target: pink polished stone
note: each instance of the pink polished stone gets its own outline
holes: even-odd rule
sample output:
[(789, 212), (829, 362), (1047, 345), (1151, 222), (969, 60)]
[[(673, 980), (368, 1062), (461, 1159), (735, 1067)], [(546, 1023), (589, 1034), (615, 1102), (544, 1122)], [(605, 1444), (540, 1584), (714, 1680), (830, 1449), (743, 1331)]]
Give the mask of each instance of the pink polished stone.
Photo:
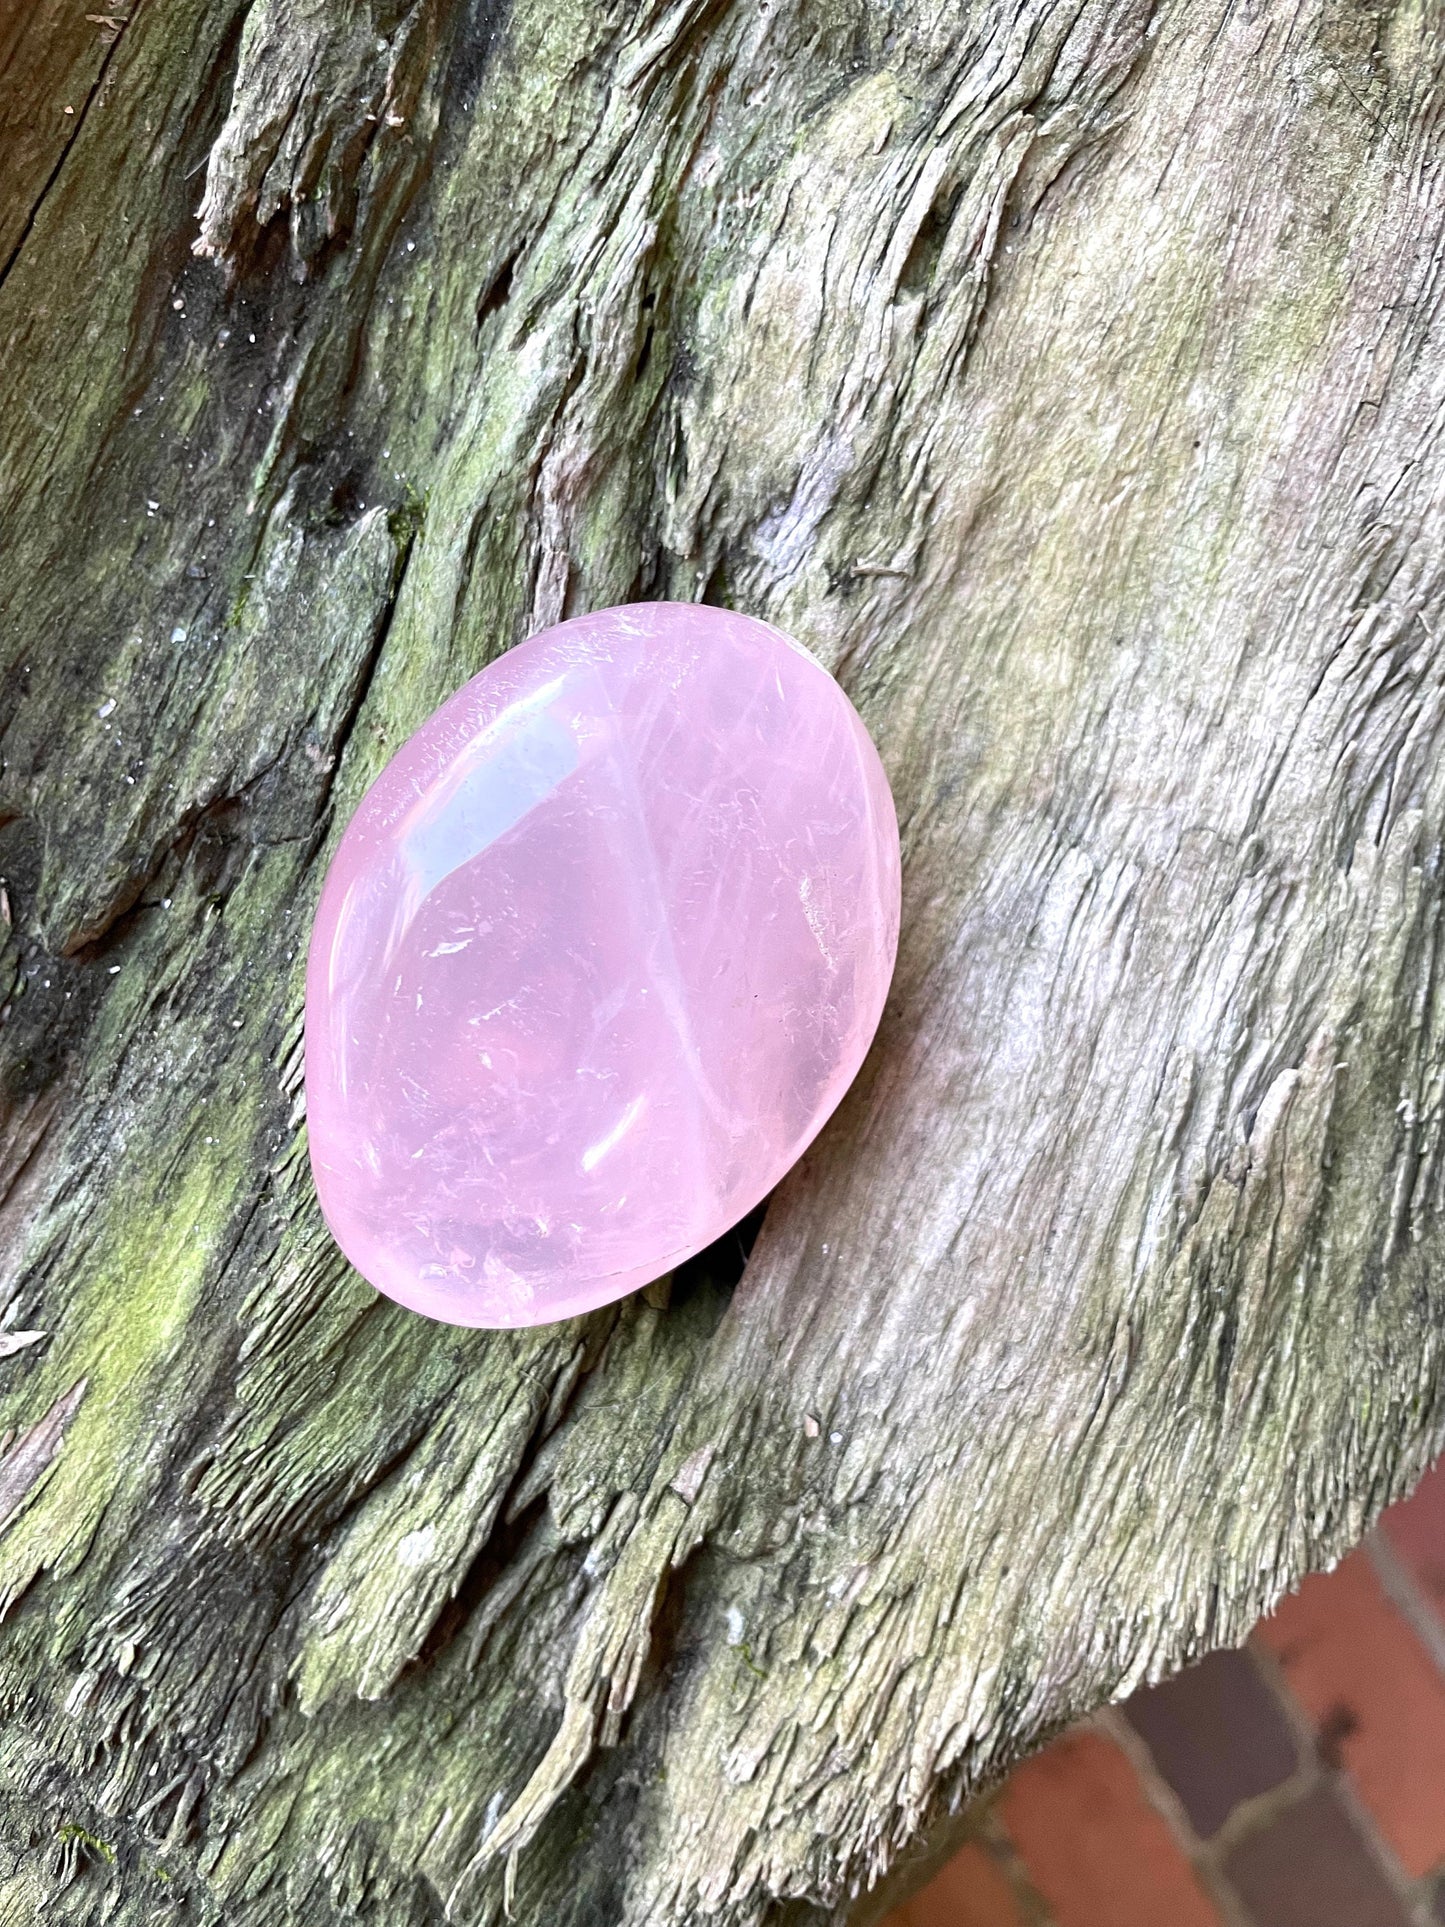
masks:
[(704, 605), (642, 604), (586, 615), (523, 642), (468, 683), (409, 740), (370, 789), (340, 843), (324, 884), (308, 961), (305, 1075), (312, 1163), (323, 1212), (347, 1258), (383, 1293), (430, 1316), (466, 1326), (519, 1326), (566, 1318), (622, 1296), (705, 1247), (765, 1196), (822, 1127), (858, 1070), (878, 1023), (894, 962), (899, 914), (899, 840), (888, 781), (862, 722), (834, 680), (797, 644), (764, 623)]

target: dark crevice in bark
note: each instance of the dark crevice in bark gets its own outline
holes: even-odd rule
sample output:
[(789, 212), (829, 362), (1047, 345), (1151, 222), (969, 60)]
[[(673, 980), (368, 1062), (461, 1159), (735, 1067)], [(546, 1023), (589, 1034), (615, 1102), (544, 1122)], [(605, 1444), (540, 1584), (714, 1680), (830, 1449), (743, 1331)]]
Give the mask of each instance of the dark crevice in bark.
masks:
[(336, 776), (362, 712), (391, 629), (408, 568), (415, 550), (417, 532), (414, 526), (403, 530), (395, 564), (391, 588), (356, 678), (351, 699), (334, 737), (331, 753), (331, 762), (316, 800), (313, 837), (308, 847), (307, 862), (311, 861), (329, 824), (331, 796)]
[[(461, 1578), (451, 1598), (442, 1609), (414, 1657), (402, 1671), (398, 1685), (433, 1665), (459, 1634), (465, 1631), (495, 1585), (512, 1573), (524, 1545), (541, 1527), (547, 1511), (546, 1495), (540, 1495), (519, 1513), (509, 1516), (504, 1509), (493, 1532)], [(480, 1657), (481, 1642), (474, 1639), (470, 1657), (472, 1665)]]
[(715, 1290), (730, 1294), (741, 1279), (767, 1213), (770, 1198), (765, 1198), (719, 1238), (695, 1256), (676, 1268), (672, 1275), (672, 1302), (679, 1303), (701, 1289)]
[(708, 574), (698, 600), (707, 605), (731, 610), (737, 606), (729, 556), (725, 549), (718, 557)]
[(934, 198), (917, 230), (899, 275), (898, 295), (913, 298), (928, 295), (960, 194), (958, 183), (948, 180)]
[(476, 314), (476, 323), (479, 331), (490, 318), (501, 312), (511, 297), (515, 269), (522, 251), (519, 247), (508, 254), (490, 280), (479, 299)]

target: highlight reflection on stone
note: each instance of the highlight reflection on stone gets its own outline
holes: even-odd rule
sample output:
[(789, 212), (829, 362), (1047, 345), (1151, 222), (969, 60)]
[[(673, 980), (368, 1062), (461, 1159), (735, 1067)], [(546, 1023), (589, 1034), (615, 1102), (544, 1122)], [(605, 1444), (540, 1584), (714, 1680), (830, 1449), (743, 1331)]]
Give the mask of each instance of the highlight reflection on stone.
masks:
[(383, 1293), (430, 1316), (463, 1325), (516, 1326), (567, 1317), (620, 1297), (703, 1248), (763, 1198), (817, 1133), (859, 1068), (880, 1016), (895, 957), (899, 906), (898, 836), (891, 794), (873, 744), (840, 688), (800, 647), (766, 624), (708, 606), (646, 603), (585, 616), (521, 643), (462, 688), (403, 747), (367, 794), (337, 849), (323, 891), (307, 964), (306, 1077), (311, 1161), (324, 1214), (345, 1255)]

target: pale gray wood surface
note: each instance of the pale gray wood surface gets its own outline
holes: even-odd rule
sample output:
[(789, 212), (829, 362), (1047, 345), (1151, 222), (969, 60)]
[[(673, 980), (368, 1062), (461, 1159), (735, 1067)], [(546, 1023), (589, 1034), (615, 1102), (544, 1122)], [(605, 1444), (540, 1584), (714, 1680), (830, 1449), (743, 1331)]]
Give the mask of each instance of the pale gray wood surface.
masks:
[[(178, 0), (92, 20), (42, 0), (0, 22), (0, 462), (4, 883), (3, 1327), (47, 1337), (0, 1350), (0, 1416), (18, 1435), (0, 1466), (0, 1919), (277, 1927), (522, 1922), (555, 1927), (824, 1927), (948, 1809), (1067, 1719), (1245, 1629), (1284, 1587), (1351, 1544), (1442, 1444), (1442, 983), (1442, 19), (1432, 4), (932, 4), (928, 1)], [(301, 954), (324, 858), (364, 785), (431, 707), (502, 647), (568, 612), (654, 594), (723, 601), (789, 628), (838, 674), (872, 728), (897, 792), (907, 873), (901, 964), (877, 1048), (844, 1108), (776, 1198), (740, 1286), (714, 1272), (565, 1327), (500, 1336), (441, 1329), (380, 1302), (346, 1269), (318, 1223), (298, 1106)]]

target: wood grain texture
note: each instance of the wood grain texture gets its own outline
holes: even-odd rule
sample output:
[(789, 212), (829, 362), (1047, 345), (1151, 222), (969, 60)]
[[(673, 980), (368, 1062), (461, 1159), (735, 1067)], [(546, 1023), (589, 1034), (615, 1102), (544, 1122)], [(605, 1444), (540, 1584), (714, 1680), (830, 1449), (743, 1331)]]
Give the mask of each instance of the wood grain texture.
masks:
[[(0, 1532), (0, 1920), (134, 1923), (810, 1927), (841, 1921), (906, 1848), (1063, 1721), (1243, 1631), (1283, 1588), (1351, 1543), (1442, 1445), (1445, 699), (1442, 15), (1431, 3), (864, 0), (337, 0), (140, 0), (90, 47), (39, 7), (3, 27), (0, 123), (40, 130), (15, 158), (14, 253), (0, 283), (0, 866), (6, 898), (0, 1208), (4, 1328), (49, 1336), (0, 1360), (0, 1422), (27, 1429), (86, 1381), (39, 1484)], [(789, 628), (841, 677), (894, 780), (906, 855), (903, 950), (880, 1041), (843, 1109), (774, 1200), (740, 1285), (708, 1263), (614, 1310), (538, 1332), (438, 1328), (374, 1298), (329, 1244), (309, 1189), (298, 1093), (301, 954), (326, 854), (364, 786), (431, 707), (504, 646), (567, 613), (652, 594), (723, 601)], [(52, 141), (48, 99), (82, 71), (91, 89)]]

